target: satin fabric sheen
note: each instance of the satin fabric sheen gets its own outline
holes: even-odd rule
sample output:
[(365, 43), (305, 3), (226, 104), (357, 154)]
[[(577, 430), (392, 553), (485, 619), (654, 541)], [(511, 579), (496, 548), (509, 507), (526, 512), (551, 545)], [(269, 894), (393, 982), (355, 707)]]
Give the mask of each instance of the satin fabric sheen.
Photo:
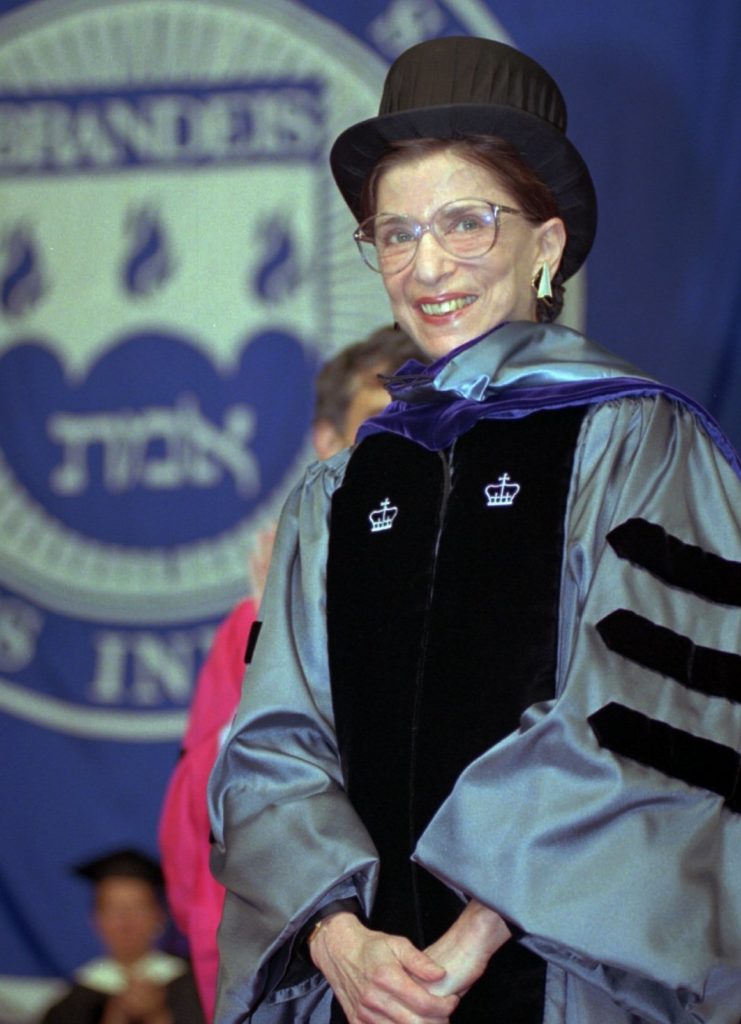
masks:
[[(581, 427), (565, 523), (556, 698), (527, 710), (517, 730), (469, 765), (421, 838), (414, 857), (458, 893), (479, 897), (526, 932), (525, 942), (549, 962), (544, 1024), (636, 1024), (739, 1024), (741, 1007), (741, 816), (724, 809), (722, 799), (601, 750), (586, 719), (612, 699), (696, 735), (739, 749), (741, 745), (741, 706), (700, 695), (607, 650), (594, 625), (617, 608), (627, 608), (715, 650), (741, 651), (741, 612), (667, 585), (617, 556), (604, 538), (610, 530), (636, 515), (707, 551), (741, 563), (741, 484), (730, 445), (721, 449), (701, 413), (675, 395), (658, 392), (594, 398)], [(263, 606), (265, 622), (250, 671), (250, 686), (212, 775), (210, 797), (215, 844), (211, 868), (229, 890), (220, 935), (222, 966), (217, 1022), (326, 1021), (329, 1003), (326, 985), (317, 974), (289, 990), (279, 987), (296, 932), (327, 899), (355, 893), (369, 911), (377, 873), (375, 849), (344, 793), (334, 734), (323, 601), (328, 512), (332, 494), (341, 485), (348, 454), (343, 453), (309, 470), (285, 504)], [(647, 379), (570, 330), (528, 324), (509, 324), (454, 355), (414, 397), (444, 408), (451, 394), (483, 408), (495, 389), (535, 388), (619, 378)]]

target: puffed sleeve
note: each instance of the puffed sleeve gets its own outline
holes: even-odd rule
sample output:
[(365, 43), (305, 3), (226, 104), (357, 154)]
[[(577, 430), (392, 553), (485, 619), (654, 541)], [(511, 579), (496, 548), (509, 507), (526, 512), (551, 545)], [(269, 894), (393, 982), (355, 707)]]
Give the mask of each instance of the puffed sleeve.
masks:
[(555, 700), (529, 709), (516, 732), (469, 765), (421, 838), (414, 858), (460, 893), (478, 898), (525, 931), (525, 943), (548, 960), (569, 984), (582, 984), (630, 1013), (658, 1024), (738, 1024), (741, 1014), (741, 484), (736, 463), (723, 456), (690, 409), (663, 396), (611, 402), (590, 411), (582, 431), (567, 514), (560, 611), (559, 667)]
[(354, 895), (368, 912), (376, 881), (377, 857), (374, 846), (344, 793), (334, 732), (329, 679), (324, 598), (329, 500), (343, 473), (346, 455), (312, 466), (287, 501), (281, 517), (262, 606), (263, 623), (249, 672), (249, 680), (230, 732), (210, 777), (209, 798), (214, 843), (211, 861), (212, 871), (228, 891), (219, 933), (220, 969), (217, 1018), (221, 1024), (243, 1020), (249, 1008), (255, 1021), (304, 1020), (319, 1002), (329, 999), (325, 980), (315, 971), (298, 983), (280, 986), (291, 956), (293, 939), (310, 917), (327, 901)]

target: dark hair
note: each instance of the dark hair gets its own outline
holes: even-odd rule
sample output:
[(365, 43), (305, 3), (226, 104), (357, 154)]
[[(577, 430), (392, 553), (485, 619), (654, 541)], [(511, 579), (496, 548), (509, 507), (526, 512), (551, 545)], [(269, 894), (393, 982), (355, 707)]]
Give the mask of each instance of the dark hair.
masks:
[(380, 384), (376, 377), (380, 373), (390, 375), (409, 359), (415, 359), (428, 364), (429, 358), (402, 330), (394, 325), (377, 329), (365, 339), (354, 343), (344, 348), (323, 365), (316, 379), (315, 388), (314, 422), (323, 419), (330, 421), (339, 434), (343, 432), (348, 409), (357, 391), (363, 386)]
[[(516, 149), (504, 139), (496, 136), (470, 134), (451, 139), (423, 138), (397, 141), (378, 160), (365, 180), (361, 196), (361, 221), (376, 213), (377, 191), (381, 175), (390, 167), (408, 160), (430, 155), (441, 150), (454, 150), (468, 160), (481, 166), (496, 175), (515, 199), (528, 220), (538, 224), (560, 215), (555, 199), (551, 191), (522, 159)], [(536, 315), (539, 322), (549, 322), (556, 319), (563, 307), (564, 293), (563, 275), (560, 268), (552, 279), (553, 300), (548, 303), (538, 299), (536, 303)]]

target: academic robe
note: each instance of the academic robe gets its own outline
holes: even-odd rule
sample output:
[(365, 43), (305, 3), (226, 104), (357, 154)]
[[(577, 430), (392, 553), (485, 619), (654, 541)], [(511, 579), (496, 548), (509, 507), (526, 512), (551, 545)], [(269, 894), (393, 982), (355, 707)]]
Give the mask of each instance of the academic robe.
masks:
[[(356, 533), (345, 532), (346, 551), (370, 567), (370, 544), (403, 534), (406, 508), (428, 520), (414, 491), (396, 499), (406, 475), (398, 466), (413, 448), (446, 456), (486, 435), (487, 460), (480, 494), (471, 489), (467, 509), (508, 515), (525, 562), (499, 560), (498, 601), (504, 611), (511, 592), (522, 605), (540, 573), (515, 525), (521, 512), (537, 525), (537, 507), (527, 501), (558, 461), (552, 491), (545, 487), (544, 520), (558, 513), (559, 558), (548, 553), (550, 600), (536, 592), (554, 627), (534, 636), (535, 672), (546, 666), (516, 724), (505, 716), (508, 731), (477, 750), (451, 783), (438, 779), (437, 804), (419, 816), (409, 859), (462, 900), (474, 896), (512, 922), (519, 944), (546, 962), (541, 1018), (545, 1024), (636, 1024), (737, 1024), (741, 1015), (741, 654), (741, 469), (729, 442), (700, 408), (564, 327), (512, 323), (391, 384), (396, 402), (365, 429), (356, 448), (310, 468), (285, 505), (263, 605), (264, 625), (250, 672), (250, 685), (211, 778), (212, 868), (229, 891), (220, 932), (221, 974), (217, 1022), (329, 1021), (331, 994), (319, 973), (296, 974), (294, 939), (307, 920), (330, 899), (356, 895), (372, 922), (379, 884), (378, 821), (383, 818), (382, 793), (360, 785), (361, 799), (351, 800), (352, 735), (342, 733), (352, 715), (352, 700), (332, 677), (349, 649), (332, 631), (342, 604), (329, 580), (329, 633), (326, 567), (343, 563), (329, 539), (329, 522), (343, 516), (346, 480), (358, 495)], [(374, 501), (356, 489), (357, 468), (371, 444), (387, 445), (396, 438), (387, 474), (379, 466)], [(373, 620), (379, 650), (383, 644), (382, 577), (375, 581)], [(523, 456), (516, 443), (518, 422), (528, 431), (538, 416), (555, 428), (533, 433)], [(527, 663), (514, 633), (512, 652), (527, 691)], [(465, 689), (450, 663), (450, 708)], [(501, 657), (488, 662), (492, 680), (510, 667)], [(444, 720), (444, 673), (434, 683)], [(504, 632), (493, 616), (490, 629), (501, 645)], [(424, 649), (419, 635), (409, 633), (407, 647)], [(398, 645), (400, 630), (391, 619), (385, 625)], [(570, 411), (573, 415), (546, 421), (542, 414)], [(483, 565), (498, 552), (480, 550)]]
[[(69, 992), (60, 1000), (47, 1010), (42, 1019), (42, 1024), (97, 1024), (102, 1018), (109, 999), (121, 991), (126, 983), (121, 967), (108, 957), (101, 957), (84, 965), (77, 971)], [(175, 1024), (205, 1024), (192, 973), (187, 963), (179, 958), (155, 951), (137, 964), (135, 968), (141, 976), (167, 987), (167, 1005), (173, 1016)]]

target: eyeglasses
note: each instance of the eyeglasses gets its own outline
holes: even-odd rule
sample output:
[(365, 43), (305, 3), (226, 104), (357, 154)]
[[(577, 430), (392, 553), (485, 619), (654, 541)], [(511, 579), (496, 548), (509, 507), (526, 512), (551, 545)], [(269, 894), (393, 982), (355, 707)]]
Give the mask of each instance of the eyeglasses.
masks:
[(404, 269), (413, 262), (421, 237), (429, 230), (446, 253), (460, 259), (472, 259), (483, 256), (493, 248), (498, 236), (500, 214), (504, 212), (522, 215), (522, 211), (503, 205), (480, 199), (466, 198), (451, 201), (440, 207), (426, 225), (404, 215), (389, 213), (378, 214), (363, 221), (355, 231), (353, 236), (364, 261), (369, 268), (384, 275), (392, 275)]

